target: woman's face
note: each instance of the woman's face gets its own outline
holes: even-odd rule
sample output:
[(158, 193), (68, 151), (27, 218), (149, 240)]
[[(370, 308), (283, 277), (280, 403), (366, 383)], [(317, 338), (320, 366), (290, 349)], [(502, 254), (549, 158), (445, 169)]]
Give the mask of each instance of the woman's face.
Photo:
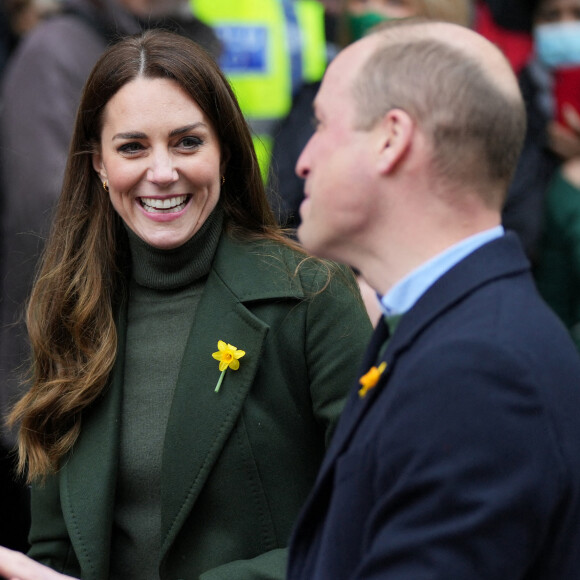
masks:
[(222, 176), (220, 144), (214, 128), (193, 99), (174, 80), (137, 78), (122, 87), (105, 106), (99, 153), (93, 154), (93, 165), (102, 181), (107, 181), (112, 205), (129, 228), (148, 244), (160, 249), (172, 249), (182, 245), (194, 236), (218, 203)]
[(355, 14), (361, 14), (367, 12), (373, 12), (389, 18), (405, 18), (418, 15), (419, 9), (416, 0), (348, 0), (347, 6), (350, 13)]

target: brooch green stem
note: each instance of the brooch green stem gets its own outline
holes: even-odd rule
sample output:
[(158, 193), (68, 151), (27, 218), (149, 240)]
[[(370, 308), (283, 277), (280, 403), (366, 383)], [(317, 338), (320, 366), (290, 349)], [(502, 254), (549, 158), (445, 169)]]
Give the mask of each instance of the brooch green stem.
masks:
[(221, 372), (221, 373), (214, 391), (217, 393), (219, 390), (223, 381), (227, 368)]

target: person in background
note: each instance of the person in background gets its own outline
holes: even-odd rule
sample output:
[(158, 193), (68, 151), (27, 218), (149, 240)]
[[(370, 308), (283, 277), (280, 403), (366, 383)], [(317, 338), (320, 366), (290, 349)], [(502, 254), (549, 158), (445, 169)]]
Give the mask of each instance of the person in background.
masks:
[[(10, 451), (9, 436), (3, 436), (0, 429), (0, 544), (19, 550), (26, 550), (28, 545), (27, 538), (29, 523), (29, 497), (27, 487), (14, 476), (14, 456)], [(43, 19), (48, 17), (54, 7), (50, 1), (42, 2), (36, 2), (32, 0), (11, 0), (0, 3), (0, 84), (4, 73), (6, 65), (19, 42)], [(4, 211), (4, 199), (0, 188), (0, 216)], [(3, 387), (0, 383), (0, 413), (6, 411), (1, 404)], [(2, 114), (3, 101), (0, 101), (0, 117)], [(2, 300), (2, 294), (0, 294), (0, 309)]]
[[(15, 14), (13, 5), (9, 5), (5, 2), (0, 3), (0, 79), (7, 61), (12, 52), (17, 44), (22, 30), (18, 27), (17, 14)], [(33, 4), (30, 1), (26, 3), (26, 11)]]
[(4, 0), (0, 5), (0, 84), (5, 67), (12, 53), (16, 48), (20, 40), (34, 28), (38, 23), (52, 15), (58, 8), (60, 0)]
[(580, 0), (540, 0), (535, 13), (534, 30), (536, 45), (537, 61), (530, 66), (544, 82), (543, 88), (536, 96), (536, 103), (544, 105), (544, 115), (539, 114), (536, 122), (544, 120), (545, 142), (550, 152), (551, 176), (543, 202), (543, 229), (535, 274), (538, 287), (542, 295), (566, 325), (576, 344), (580, 349)]
[(32, 484), (31, 557), (56, 570), (85, 580), (163, 578), (241, 579), (284, 578), (289, 531), (314, 480), (371, 328), (352, 274), (328, 262), (313, 259), (281, 233), (269, 208), (250, 133), (233, 92), (213, 58), (191, 40), (173, 33), (154, 30), (116, 42), (97, 62), (85, 86), (76, 118), (62, 193), (27, 311), (27, 324), (33, 351), (31, 386), (10, 415), (19, 426), (20, 467)]
[(580, 568), (580, 357), (565, 329), (538, 294), (519, 238), (501, 226), (501, 210), (525, 134), (525, 108), (513, 69), (497, 47), (470, 29), (449, 23), (408, 21), (393, 22), (344, 49), (329, 66), (314, 104), (317, 129), (298, 160), (297, 173), (306, 180), (298, 238), (308, 252), (355, 267), (380, 297), (381, 317), (313, 489), (299, 517), (290, 544), (288, 580), (402, 580), (432, 578), (471, 580), (578, 580)]
[(513, 179), (508, 191), (508, 195), (503, 214), (506, 226), (518, 233), (528, 257), (534, 265), (537, 263), (539, 246), (544, 220), (544, 203), (547, 187), (562, 160), (557, 150), (559, 146), (560, 136), (556, 127), (552, 122), (555, 118), (552, 69), (554, 65), (548, 63), (542, 47), (538, 43), (538, 33), (546, 29), (536, 25), (549, 23), (539, 14), (544, 10), (539, 7), (544, 4), (548, 13), (552, 11), (551, 5), (566, 5), (575, 0), (531, 0), (527, 4), (533, 34), (534, 46), (531, 59), (519, 73), (518, 78), (526, 106), (528, 127), (524, 144), (518, 165)]
[[(18, 397), (18, 388), (30, 353), (22, 317), (26, 298), (30, 291), (36, 262), (51, 223), (52, 212), (60, 191), (75, 114), (83, 85), (93, 65), (110, 42), (152, 26), (166, 26), (192, 36), (218, 55), (219, 42), (209, 28), (193, 18), (180, 1), (136, 0), (63, 0), (60, 11), (42, 20), (22, 37), (5, 70), (0, 97), (0, 416), (5, 416), (11, 403)], [(0, 426), (0, 479), (4, 478), (10, 488), (16, 486), (16, 492), (1, 496), (1, 506), (15, 516), (0, 519), (2, 538), (16, 538), (16, 521), (22, 520), (22, 529), (26, 530), (27, 490), (23, 485), (13, 481), (9, 452), (15, 443), (15, 434)]]
[[(539, 247), (544, 225), (546, 191), (558, 168), (580, 145), (580, 136), (574, 126), (579, 126), (573, 111), (568, 113), (568, 120), (563, 123), (563, 116), (558, 123), (555, 93), (555, 71), (578, 63), (577, 51), (574, 47), (578, 38), (570, 21), (578, 18), (578, 0), (531, 0), (527, 5), (529, 10), (534, 46), (531, 59), (518, 75), (520, 86), (526, 105), (528, 126), (525, 142), (515, 174), (509, 189), (504, 215), (507, 224), (519, 234), (527, 254), (535, 267), (539, 257)], [(569, 32), (562, 36), (558, 29), (564, 29)]]
[(4, 4), (0, 4), (0, 76), (3, 71), (5, 64), (17, 41), (17, 37), (8, 12), (7, 12)]
[(528, 4), (529, 0), (476, 0), (474, 20), (472, 28), (500, 48), (510, 63), (515, 73), (519, 74), (521, 70), (528, 62), (533, 49), (533, 42), (531, 33), (530, 12)]
[(325, 31), (324, 6), (317, 0), (202, 0), (189, 0), (193, 14), (212, 27), (218, 35), (223, 45), (223, 50), (219, 62), (234, 89), (243, 112), (253, 132), (253, 137), (264, 180), (268, 178), (272, 148), (272, 140), (281, 122), (289, 112), (293, 97), (304, 83), (317, 81), (321, 78), (327, 64), (327, 49)]

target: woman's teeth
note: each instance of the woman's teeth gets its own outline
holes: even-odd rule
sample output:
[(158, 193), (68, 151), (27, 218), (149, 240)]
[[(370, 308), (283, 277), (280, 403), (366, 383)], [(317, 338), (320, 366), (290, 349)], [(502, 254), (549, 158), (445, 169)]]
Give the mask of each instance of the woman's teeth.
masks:
[(148, 198), (140, 198), (140, 202), (145, 211), (152, 213), (173, 213), (181, 211), (187, 203), (188, 195), (182, 195), (174, 197), (162, 199)]

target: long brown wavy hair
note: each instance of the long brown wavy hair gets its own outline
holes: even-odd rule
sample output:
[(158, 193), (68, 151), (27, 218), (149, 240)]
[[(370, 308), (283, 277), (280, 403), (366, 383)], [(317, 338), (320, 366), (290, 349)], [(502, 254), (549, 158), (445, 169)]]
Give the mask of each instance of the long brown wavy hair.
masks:
[(19, 424), (19, 471), (33, 481), (57, 469), (62, 458), (72, 447), (80, 433), (82, 412), (102, 393), (116, 357), (117, 337), (114, 316), (116, 303), (123, 291), (123, 272), (127, 251), (126, 234), (92, 165), (92, 155), (99, 147), (105, 106), (120, 88), (137, 77), (173, 79), (190, 95), (211, 122), (219, 138), (222, 152), (228, 152), (225, 181), (221, 189), (220, 203), (225, 212), (226, 227), (237, 237), (274, 239), (295, 247), (279, 229), (268, 204), (250, 133), (232, 90), (211, 56), (189, 39), (169, 32), (150, 30), (138, 36), (125, 38), (108, 49), (96, 63), (85, 85), (75, 123), (63, 185), (52, 228), (40, 265), (27, 310), (27, 324), (33, 355), (29, 390), (13, 409), (8, 420), (11, 425)]

